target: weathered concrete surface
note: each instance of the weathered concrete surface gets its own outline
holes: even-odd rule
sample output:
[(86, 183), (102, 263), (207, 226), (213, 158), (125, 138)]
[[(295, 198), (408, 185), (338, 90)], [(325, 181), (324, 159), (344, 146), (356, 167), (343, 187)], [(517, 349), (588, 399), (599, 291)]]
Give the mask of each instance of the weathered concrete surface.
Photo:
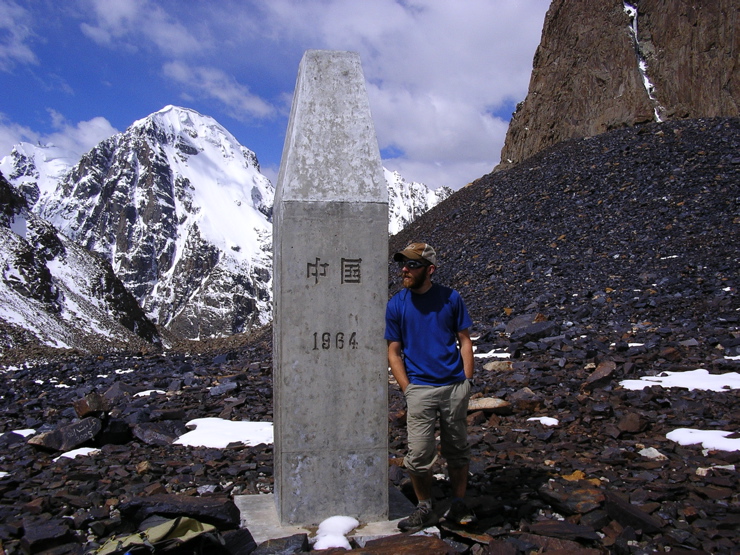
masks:
[(387, 518), (387, 362), (383, 338), (384, 308), (387, 297), (387, 193), (359, 58), (355, 53), (308, 50), (301, 62), (276, 192), (274, 211), (274, 399), (276, 504), (280, 521), (285, 524), (312, 524), (339, 513), (367, 521)]

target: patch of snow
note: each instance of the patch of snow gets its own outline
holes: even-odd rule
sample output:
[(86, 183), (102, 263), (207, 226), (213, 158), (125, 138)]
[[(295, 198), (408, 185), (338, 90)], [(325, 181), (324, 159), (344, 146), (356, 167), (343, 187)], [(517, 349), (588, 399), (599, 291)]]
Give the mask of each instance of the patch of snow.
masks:
[(679, 444), (685, 446), (699, 444), (703, 447), (705, 451), (711, 450), (732, 451), (736, 451), (740, 450), (740, 438), (736, 437), (727, 437), (736, 435), (738, 433), (734, 432), (715, 430), (701, 430), (685, 428), (680, 428), (666, 434), (666, 438)]
[(662, 121), (660, 114), (661, 108), (655, 96), (655, 88), (648, 75), (648, 66), (641, 49), (638, 34), (638, 11), (637, 7), (623, 1), (624, 11), (630, 19), (629, 29), (632, 36), (635, 48), (638, 58), (638, 67), (644, 86), (649, 98), (653, 102), (654, 108), (654, 115), (656, 123)]
[(538, 421), (542, 424), (546, 426), (556, 426), (559, 424), (559, 420), (555, 418), (549, 417), (534, 417), (526, 419), (529, 421)]
[[(54, 190), (57, 184), (79, 159), (83, 153), (60, 147), (50, 143), (45, 145), (22, 142), (15, 145), (10, 155), (0, 159), (0, 171), (17, 187), (22, 185), (29, 186), (37, 186), (41, 194), (48, 193)], [(18, 175), (16, 161), (23, 160), (23, 173)]]
[(19, 214), (14, 216), (10, 223), (10, 229), (16, 234), (22, 238), (27, 239), (28, 223), (26, 218), (23, 214)]
[(715, 391), (719, 392), (734, 389), (740, 389), (740, 374), (735, 372), (722, 374), (711, 374), (704, 368), (691, 371), (683, 372), (662, 372), (655, 376), (645, 376), (636, 380), (623, 380), (619, 384), (626, 389), (633, 390), (641, 390), (656, 384), (667, 388), (678, 387), (690, 389)]
[(190, 420), (186, 425), (192, 431), (185, 433), (172, 443), (176, 444), (196, 447), (219, 448), (225, 448), (231, 443), (239, 442), (247, 446), (257, 445), (261, 443), (269, 444), (273, 443), (273, 424), (269, 422), (261, 422), (231, 421), (213, 417)]
[(166, 392), (161, 390), (144, 390), (146, 391), (142, 391), (135, 394), (134, 397), (146, 397), (151, 395), (152, 394), (162, 395), (166, 394)]
[(320, 550), (334, 548), (338, 548), (351, 549), (351, 545), (345, 536), (359, 525), (359, 521), (354, 518), (346, 516), (332, 516), (321, 522), (316, 534), (316, 540), (313, 545), (313, 550)]
[(511, 353), (496, 351), (491, 351), (486, 353), (474, 354), (474, 357), (483, 359), (488, 358), (492, 358), (507, 359), (511, 357)]
[(99, 449), (87, 447), (82, 447), (63, 453), (52, 460), (55, 462), (62, 458), (69, 458), (73, 459), (79, 456), (87, 456), (99, 453), (100, 451)]

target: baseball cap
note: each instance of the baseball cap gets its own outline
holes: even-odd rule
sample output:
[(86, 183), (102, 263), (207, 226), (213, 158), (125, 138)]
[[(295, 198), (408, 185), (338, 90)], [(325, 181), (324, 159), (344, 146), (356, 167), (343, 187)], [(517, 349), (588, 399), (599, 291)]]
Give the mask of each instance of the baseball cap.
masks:
[(400, 261), (404, 259), (423, 261), (436, 266), (437, 264), (436, 257), (436, 253), (433, 247), (425, 243), (411, 243), (401, 251), (394, 254), (393, 257), (394, 261)]

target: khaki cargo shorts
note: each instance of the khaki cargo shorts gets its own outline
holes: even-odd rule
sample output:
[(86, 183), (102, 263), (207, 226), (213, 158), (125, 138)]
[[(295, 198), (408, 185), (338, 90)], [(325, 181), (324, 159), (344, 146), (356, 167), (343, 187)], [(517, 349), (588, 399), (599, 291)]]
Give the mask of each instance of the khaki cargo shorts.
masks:
[(435, 424), (438, 418), (440, 425), (441, 454), (447, 461), (449, 467), (458, 468), (468, 463), (470, 452), (467, 436), (467, 411), (471, 388), (470, 382), (466, 380), (452, 385), (442, 386), (430, 386), (409, 384), (404, 393), (407, 404), (408, 452), (403, 462), (410, 473), (423, 476), (429, 472), (437, 457), (435, 434)]

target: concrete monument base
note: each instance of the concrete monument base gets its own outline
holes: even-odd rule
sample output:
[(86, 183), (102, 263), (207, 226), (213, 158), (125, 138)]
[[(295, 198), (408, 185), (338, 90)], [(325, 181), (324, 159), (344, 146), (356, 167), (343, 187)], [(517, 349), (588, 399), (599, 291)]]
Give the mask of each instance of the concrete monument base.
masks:
[[(234, 496), (234, 501), (241, 514), (241, 527), (249, 530), (257, 545), (268, 540), (286, 537), (296, 534), (306, 534), (310, 537), (315, 534), (317, 527), (313, 526), (281, 525), (275, 502), (274, 494), (264, 494), (262, 495), (244, 495)], [(393, 486), (389, 486), (389, 520), (365, 523), (361, 525), (347, 536), (349, 540), (355, 539), (360, 545), (372, 539), (394, 535), (402, 533), (397, 528), (398, 522), (413, 512), (414, 506), (404, 495)]]

